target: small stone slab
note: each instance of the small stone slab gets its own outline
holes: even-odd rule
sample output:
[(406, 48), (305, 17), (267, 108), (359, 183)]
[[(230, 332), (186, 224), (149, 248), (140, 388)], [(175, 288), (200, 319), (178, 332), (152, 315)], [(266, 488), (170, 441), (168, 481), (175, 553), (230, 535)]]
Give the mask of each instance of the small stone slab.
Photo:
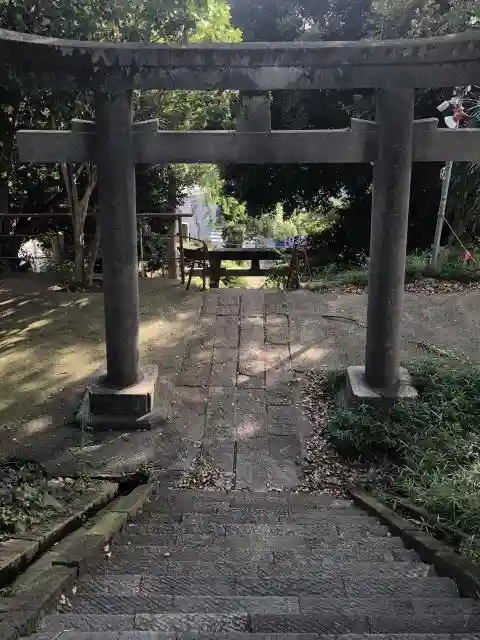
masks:
[(241, 374), (237, 374), (237, 387), (244, 389), (265, 389), (265, 380), (264, 376), (249, 376)]
[(399, 400), (406, 401), (413, 401), (417, 399), (418, 393), (412, 384), (411, 377), (406, 369), (400, 367), (399, 374), (399, 386), (397, 390), (394, 394), (389, 393), (370, 387), (365, 378), (365, 367), (359, 366), (351, 366), (347, 368), (347, 379), (345, 393), (345, 402), (347, 406), (356, 406), (360, 404), (368, 404), (374, 406), (388, 406)]
[(237, 375), (237, 361), (229, 361), (231, 362), (218, 363), (214, 363), (212, 367), (210, 383), (211, 387), (235, 387)]
[(297, 434), (297, 415), (298, 409), (294, 406), (281, 405), (279, 406), (269, 406), (267, 414), (267, 422), (268, 434), (274, 436), (293, 436)]
[(289, 342), (289, 330), (288, 317), (285, 315), (268, 315), (266, 321), (266, 343), (277, 345), (287, 345)]
[(237, 411), (235, 415), (235, 425), (237, 438), (240, 440), (255, 438), (267, 438), (266, 418), (265, 414), (259, 413), (249, 413)]

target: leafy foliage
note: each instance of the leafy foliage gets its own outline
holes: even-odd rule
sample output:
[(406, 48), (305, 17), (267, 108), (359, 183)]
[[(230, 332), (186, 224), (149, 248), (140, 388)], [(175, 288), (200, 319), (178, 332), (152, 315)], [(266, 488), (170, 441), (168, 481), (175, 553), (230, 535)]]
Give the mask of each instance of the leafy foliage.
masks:
[[(231, 27), (229, 7), (224, 0), (149, 0), (139, 3), (134, 0), (109, 0), (99, 3), (88, 0), (64, 1), (29, 0), (25, 2), (11, 0), (0, 7), (0, 27), (52, 37), (117, 41), (187, 42), (234, 41), (241, 39), (240, 31)], [(20, 128), (50, 129), (54, 126), (67, 129), (72, 118), (94, 119), (94, 110), (90, 95), (73, 93), (41, 91), (22, 95), (17, 91), (2, 87), (0, 91), (0, 200), (2, 210), (47, 211), (64, 208), (67, 216), (74, 203), (66, 188), (79, 191), (79, 200), (90, 190), (87, 172), (79, 172), (80, 166), (68, 169), (70, 176), (77, 175), (77, 183), (61, 178), (57, 167), (25, 166), (18, 163), (15, 153), (14, 131)], [(206, 92), (143, 91), (134, 93), (137, 120), (158, 117), (163, 128), (222, 128), (230, 117), (230, 97), (228, 93)], [(199, 171), (180, 166), (174, 168), (137, 167), (138, 191), (138, 210), (168, 210), (182, 199), (186, 189), (197, 179)], [(27, 219), (0, 220), (1, 233), (36, 233), (59, 224), (61, 229), (69, 228), (69, 219), (58, 218), (39, 218), (33, 223)], [(92, 219), (74, 226), (74, 235), (79, 252), (84, 237), (92, 238), (95, 227)], [(19, 240), (0, 244), (0, 254), (16, 255)], [(92, 190), (86, 205), (95, 206), (95, 194)], [(172, 199), (170, 176), (175, 174), (175, 193)], [(83, 206), (81, 216), (72, 216), (72, 221), (82, 217), (86, 210)], [(82, 268), (83, 258), (80, 254), (76, 263)]]
[[(414, 0), (386, 0), (370, 2), (339, 0), (280, 0), (274, 3), (264, 0), (231, 0), (233, 22), (243, 30), (245, 39), (262, 41), (281, 40), (343, 40), (348, 39), (414, 37), (451, 33), (476, 27), (475, 16), (478, 11), (477, 3), (471, 0), (429, 0), (425, 3)], [(358, 253), (368, 252), (370, 231), (371, 187), (371, 168), (367, 165), (278, 165), (274, 166), (229, 166), (224, 169), (227, 193), (246, 203), (250, 215), (258, 216), (274, 211), (278, 202), (282, 202), (287, 217), (303, 209), (317, 211), (329, 206), (332, 198), (342, 197), (344, 205), (336, 218), (336, 224), (318, 231), (318, 262), (323, 263), (352, 261)], [(292, 92), (279, 92), (272, 93), (272, 128), (278, 129), (342, 128), (349, 126), (351, 117), (374, 118), (373, 92), (338, 91)], [(415, 163), (412, 170), (409, 228), (409, 250), (431, 246), (440, 196), (440, 163), (419, 164)], [(435, 91), (417, 92), (415, 117), (420, 118), (435, 116), (437, 105), (451, 95), (451, 89)]]
[[(385, 487), (405, 496), (414, 503), (426, 508), (428, 512), (453, 524), (469, 534), (477, 535), (480, 525), (480, 379), (477, 368), (466, 361), (446, 357), (435, 357), (411, 362), (408, 366), (420, 395), (416, 403), (401, 403), (389, 408), (379, 408), (364, 405), (354, 409), (337, 409), (331, 417), (328, 426), (329, 439), (344, 456), (380, 465), (384, 471)], [(337, 377), (333, 384), (337, 386), (341, 380)]]

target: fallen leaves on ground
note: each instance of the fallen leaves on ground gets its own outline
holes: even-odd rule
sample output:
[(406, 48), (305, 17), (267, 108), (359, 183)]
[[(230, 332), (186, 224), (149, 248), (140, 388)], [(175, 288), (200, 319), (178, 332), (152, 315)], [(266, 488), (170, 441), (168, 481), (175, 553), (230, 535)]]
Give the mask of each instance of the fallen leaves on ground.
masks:
[(72, 499), (85, 490), (87, 482), (85, 479), (57, 478), (47, 478), (41, 466), (32, 462), (11, 461), (0, 464), (0, 540), (5, 539), (12, 533), (21, 533), (28, 530), (33, 526), (45, 521), (50, 517), (65, 510)]
[(335, 408), (336, 400), (334, 393), (327, 386), (325, 373), (310, 371), (305, 374), (302, 386), (302, 407), (311, 425), (313, 433), (306, 446), (307, 452), (303, 464), (304, 477), (297, 491), (322, 493), (337, 497), (346, 497), (346, 489), (348, 484), (371, 477), (375, 471), (364, 466), (350, 464), (340, 457), (328, 440), (326, 434), (326, 429), (329, 417)]
[(206, 488), (224, 490), (230, 490), (232, 481), (231, 477), (225, 477), (219, 469), (215, 466), (211, 460), (200, 455), (195, 458), (191, 468), (175, 483), (175, 488), (186, 489), (204, 489)]

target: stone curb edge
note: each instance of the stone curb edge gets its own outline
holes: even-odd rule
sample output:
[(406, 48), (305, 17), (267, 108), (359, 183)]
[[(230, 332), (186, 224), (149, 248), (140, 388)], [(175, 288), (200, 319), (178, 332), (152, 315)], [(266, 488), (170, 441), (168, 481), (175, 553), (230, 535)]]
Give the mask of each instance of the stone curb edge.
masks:
[(0, 640), (13, 640), (34, 633), (41, 618), (52, 606), (63, 593), (70, 591), (78, 578), (84, 573), (87, 563), (101, 560), (105, 553), (105, 546), (110, 543), (114, 535), (120, 532), (128, 521), (133, 518), (149, 498), (154, 488), (153, 484), (139, 485), (130, 494), (116, 498), (90, 521), (60, 542), (30, 567), (13, 585), (12, 597), (0, 599)]
[(52, 546), (78, 527), (90, 516), (105, 506), (117, 495), (119, 488), (118, 482), (102, 481), (95, 494), (90, 498), (88, 502), (80, 503), (72, 513), (56, 518), (46, 532), (35, 527), (30, 531), (20, 534), (11, 534), (10, 539), (16, 544), (10, 559), (0, 567), (0, 587), (4, 587), (16, 578), (22, 571), (26, 570), (31, 563), (43, 553), (49, 550)]
[(462, 597), (468, 597), (480, 600), (480, 568), (457, 553), (444, 543), (427, 533), (415, 528), (413, 524), (379, 501), (359, 487), (349, 486), (348, 491), (353, 500), (360, 506), (381, 521), (396, 535), (401, 537), (407, 548), (414, 549), (425, 563), (433, 565), (439, 576), (452, 578), (456, 583), (459, 592)]

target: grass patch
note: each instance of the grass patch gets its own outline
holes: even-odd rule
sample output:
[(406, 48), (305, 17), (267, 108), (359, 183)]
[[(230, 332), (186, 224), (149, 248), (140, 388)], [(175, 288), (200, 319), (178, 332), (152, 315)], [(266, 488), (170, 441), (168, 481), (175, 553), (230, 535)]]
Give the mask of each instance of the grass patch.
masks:
[[(437, 280), (441, 282), (454, 282), (467, 285), (480, 282), (480, 269), (474, 264), (460, 262), (457, 256), (447, 256), (437, 269), (430, 266), (430, 258), (427, 253), (407, 255), (405, 278), (407, 283), (412, 283), (427, 278)], [(313, 291), (324, 291), (348, 286), (364, 288), (368, 285), (368, 271), (367, 267), (339, 271), (334, 266), (330, 266), (317, 272), (313, 280), (307, 284), (307, 288)]]
[[(403, 497), (413, 504), (424, 509), (432, 516), (470, 536), (474, 544), (480, 530), (480, 377), (478, 369), (472, 365), (452, 360), (446, 357), (431, 357), (412, 362), (408, 366), (420, 396), (416, 403), (401, 403), (391, 408), (377, 408), (364, 405), (354, 409), (335, 409), (329, 418), (326, 433), (328, 439), (342, 456), (352, 461), (377, 465), (382, 471), (376, 478), (376, 489)], [(343, 373), (332, 376), (326, 383), (332, 392), (344, 382)]]

